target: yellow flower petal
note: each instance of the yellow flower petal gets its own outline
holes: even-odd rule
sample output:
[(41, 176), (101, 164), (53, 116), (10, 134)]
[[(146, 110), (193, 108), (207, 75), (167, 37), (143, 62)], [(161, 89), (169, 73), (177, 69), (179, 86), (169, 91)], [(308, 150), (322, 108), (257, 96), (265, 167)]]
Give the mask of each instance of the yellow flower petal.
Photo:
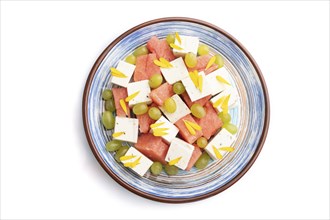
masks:
[(196, 123), (186, 120), (185, 120), (192, 128), (199, 131), (203, 129)]
[(217, 148), (213, 145), (212, 147), (215, 154), (217, 158), (217, 159), (221, 159), (224, 157), (222, 155)]
[(189, 72), (189, 74), (190, 78), (194, 84), (197, 89), (198, 86), (198, 78), (197, 78), (195, 73), (193, 72)]
[(206, 70), (211, 67), (214, 63), (216, 59), (216, 56), (213, 56), (209, 61), (205, 69)]
[(164, 58), (160, 57), (162, 58), (159, 58), (159, 60), (155, 60), (153, 61), (155, 65), (156, 65), (163, 68), (170, 68), (174, 66), (168, 61)]
[(181, 39), (178, 33), (179, 32), (175, 32), (175, 37), (179, 43), (180, 45), (182, 43)]
[(202, 92), (203, 86), (203, 79), (202, 75), (199, 75), (198, 78), (198, 88), (200, 92)]
[(213, 107), (216, 108), (221, 105), (224, 101), (225, 100), (225, 96), (222, 96), (222, 97), (217, 100), (217, 101), (213, 103)]
[(120, 157), (120, 161), (123, 161), (132, 159), (136, 157), (135, 155), (127, 155), (129, 156), (124, 156)]
[(230, 152), (234, 151), (234, 148), (232, 147), (222, 147), (218, 149), (221, 149), (219, 150)]
[(170, 165), (174, 165), (178, 163), (181, 159), (183, 157), (180, 157), (170, 160), (168, 164)]
[(164, 58), (160, 57), (162, 58), (158, 58), (160, 59), (158, 60), (164, 64), (169, 68), (173, 67), (173, 66), (169, 61)]
[(172, 43), (170, 45), (171, 48), (179, 50), (183, 50), (184, 49), (179, 46)]
[(136, 92), (125, 98), (125, 101), (128, 102), (135, 98), (140, 92), (140, 90)]
[(169, 128), (155, 128), (154, 127), (153, 132), (158, 132), (156, 131), (160, 132), (163, 132), (169, 130)]
[(126, 167), (133, 168), (137, 166), (139, 164), (140, 164), (141, 155), (138, 159), (132, 162), (124, 163), (125, 168)]
[(120, 105), (121, 107), (124, 111), (127, 116), (128, 114), (127, 107), (125, 102), (124, 99), (120, 99)]
[(113, 68), (110, 68), (111, 72), (112, 75), (119, 78), (127, 78), (127, 76), (123, 73), (115, 68), (111, 67)]
[(159, 131), (155, 131), (157, 132), (153, 132), (153, 135), (157, 137), (168, 135), (168, 133), (167, 132)]
[(115, 138), (116, 138), (126, 133), (124, 132), (116, 132), (111, 135)]
[(164, 68), (168, 68), (168, 66), (164, 63), (162, 63), (162, 62), (158, 60), (154, 60), (154, 62), (153, 60), (154, 64), (160, 67)]
[(230, 93), (227, 97), (226, 95), (225, 98), (221, 105), (222, 111), (223, 109), (224, 114), (228, 114), (228, 109), (229, 109), (228, 105), (230, 97)]
[(222, 77), (218, 75), (217, 77), (216, 75), (216, 78), (219, 82), (230, 85), (230, 83)]
[(191, 135), (196, 135), (196, 132), (190, 124), (186, 122), (188, 121), (184, 120), (183, 120), (185, 125), (187, 129)]
[(165, 124), (165, 122), (161, 122), (159, 123), (155, 123), (150, 125), (150, 128), (155, 128), (160, 126), (164, 124)]

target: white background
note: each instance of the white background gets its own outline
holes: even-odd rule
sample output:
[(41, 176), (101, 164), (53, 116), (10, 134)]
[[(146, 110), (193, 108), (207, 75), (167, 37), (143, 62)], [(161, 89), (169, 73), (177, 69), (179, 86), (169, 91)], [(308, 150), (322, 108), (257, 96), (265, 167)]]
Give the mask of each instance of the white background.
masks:
[[(1, 2), (1, 218), (30, 219), (65, 218), (91, 219), (102, 218), (190, 218), (227, 218), (242, 219), (289, 218), (308, 219), (329, 218), (329, 2), (261, 2), (257, 1), (247, 2), (125, 2), (63, 2), (7, 2)], [(153, 202), (135, 195), (120, 186), (106, 174), (93, 156), (86, 141), (81, 120), (81, 101), (85, 81), (94, 62), (106, 46), (119, 35), (131, 27), (148, 20), (167, 16), (185, 16), (197, 18), (210, 22), (226, 30), (246, 46), (258, 63), (267, 81), (271, 104), (271, 121), (268, 137), (263, 150), (254, 165), (242, 179), (223, 193), (199, 202), (175, 205)]]

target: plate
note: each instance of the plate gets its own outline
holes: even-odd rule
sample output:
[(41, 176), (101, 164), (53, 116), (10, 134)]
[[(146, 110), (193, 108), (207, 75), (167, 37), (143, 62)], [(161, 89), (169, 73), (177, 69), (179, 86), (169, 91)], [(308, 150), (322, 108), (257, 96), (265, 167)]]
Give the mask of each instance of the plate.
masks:
[[(248, 51), (232, 36), (220, 28), (207, 22), (190, 18), (174, 17), (152, 20), (138, 25), (125, 32), (112, 42), (102, 53), (96, 61), (89, 74), (84, 91), (82, 109), (85, 133), (91, 149), (96, 158), (105, 171), (116, 181), (125, 188), (143, 197), (162, 202), (178, 203), (195, 201), (209, 197), (222, 192), (240, 179), (250, 168), (260, 153), (267, 134), (269, 122), (269, 100), (266, 85), (260, 69)], [(193, 169), (189, 172), (181, 171), (175, 176), (168, 176), (164, 173), (156, 177), (148, 173), (142, 178), (129, 169), (115, 161), (113, 155), (105, 150), (105, 145), (111, 138), (111, 134), (102, 127), (101, 116), (104, 108), (101, 93), (106, 88), (111, 88), (110, 79), (110, 67), (114, 66), (132, 52), (139, 46), (144, 45), (152, 36), (156, 35), (160, 38), (165, 38), (167, 34), (176, 32), (185, 35), (197, 36), (202, 43), (209, 45), (213, 52), (223, 54), (225, 66), (231, 75), (230, 83), (237, 89), (240, 98), (235, 107), (230, 110), (233, 124), (237, 125), (238, 129), (237, 137), (234, 143), (235, 151), (227, 155), (220, 161), (211, 161), (205, 169), (201, 170)]]

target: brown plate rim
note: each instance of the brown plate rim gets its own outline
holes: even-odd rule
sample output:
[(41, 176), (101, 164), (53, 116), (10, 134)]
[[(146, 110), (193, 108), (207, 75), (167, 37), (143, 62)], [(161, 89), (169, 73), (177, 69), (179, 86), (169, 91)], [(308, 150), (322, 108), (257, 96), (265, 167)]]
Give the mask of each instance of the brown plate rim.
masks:
[[(257, 158), (261, 151), (265, 142), (269, 127), (270, 113), (270, 107), (268, 91), (264, 78), (259, 67), (254, 59), (245, 47), (234, 37), (222, 29), (212, 24), (205, 21), (193, 18), (183, 17), (164, 17), (145, 22), (134, 27), (125, 32), (115, 39), (100, 55), (95, 62), (88, 76), (85, 86), (82, 103), (82, 115), (84, 128), (87, 140), (92, 151), (98, 162), (109, 175), (118, 183), (125, 188), (134, 193), (145, 198), (160, 202), (173, 203), (179, 203), (192, 202), (211, 197), (227, 189), (238, 181), (251, 167)], [(227, 37), (231, 40), (243, 51), (250, 61), (255, 69), (261, 82), (264, 94), (265, 108), (265, 118), (263, 131), (256, 150), (250, 160), (240, 173), (227, 183), (221, 187), (211, 192), (198, 196), (190, 198), (167, 198), (155, 196), (139, 190), (133, 187), (121, 179), (106, 165), (93, 142), (90, 130), (88, 124), (87, 105), (89, 93), (92, 81), (97, 70), (104, 58), (113, 47), (126, 36), (135, 31), (146, 26), (162, 22), (170, 22), (173, 21), (177, 21), (190, 22), (206, 26), (219, 32)]]

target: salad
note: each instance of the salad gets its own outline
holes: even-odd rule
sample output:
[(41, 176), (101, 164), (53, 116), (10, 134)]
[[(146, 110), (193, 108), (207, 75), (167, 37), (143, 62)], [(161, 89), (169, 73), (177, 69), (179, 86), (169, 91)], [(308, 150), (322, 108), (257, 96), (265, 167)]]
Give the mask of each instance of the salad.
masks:
[[(102, 96), (104, 103), (104, 111), (101, 118), (102, 124), (106, 130), (111, 130), (112, 139), (104, 147), (113, 155), (115, 160), (143, 177), (149, 170), (152, 175), (158, 175), (164, 171), (168, 175), (176, 175), (180, 169), (188, 171), (194, 166), (198, 169), (204, 169), (208, 164), (210, 160), (221, 160), (229, 153), (235, 150), (232, 145), (236, 137), (237, 127), (231, 123), (231, 117), (228, 110), (235, 106), (239, 98), (237, 91), (230, 83), (230, 75), (225, 66), (221, 55), (212, 53), (207, 45), (200, 43), (199, 38), (192, 36), (184, 36), (177, 33), (171, 33), (163, 40), (154, 35), (146, 44), (135, 49), (135, 51), (115, 66), (110, 68), (112, 89), (103, 89)], [(125, 143), (131, 143), (131, 147)]]

